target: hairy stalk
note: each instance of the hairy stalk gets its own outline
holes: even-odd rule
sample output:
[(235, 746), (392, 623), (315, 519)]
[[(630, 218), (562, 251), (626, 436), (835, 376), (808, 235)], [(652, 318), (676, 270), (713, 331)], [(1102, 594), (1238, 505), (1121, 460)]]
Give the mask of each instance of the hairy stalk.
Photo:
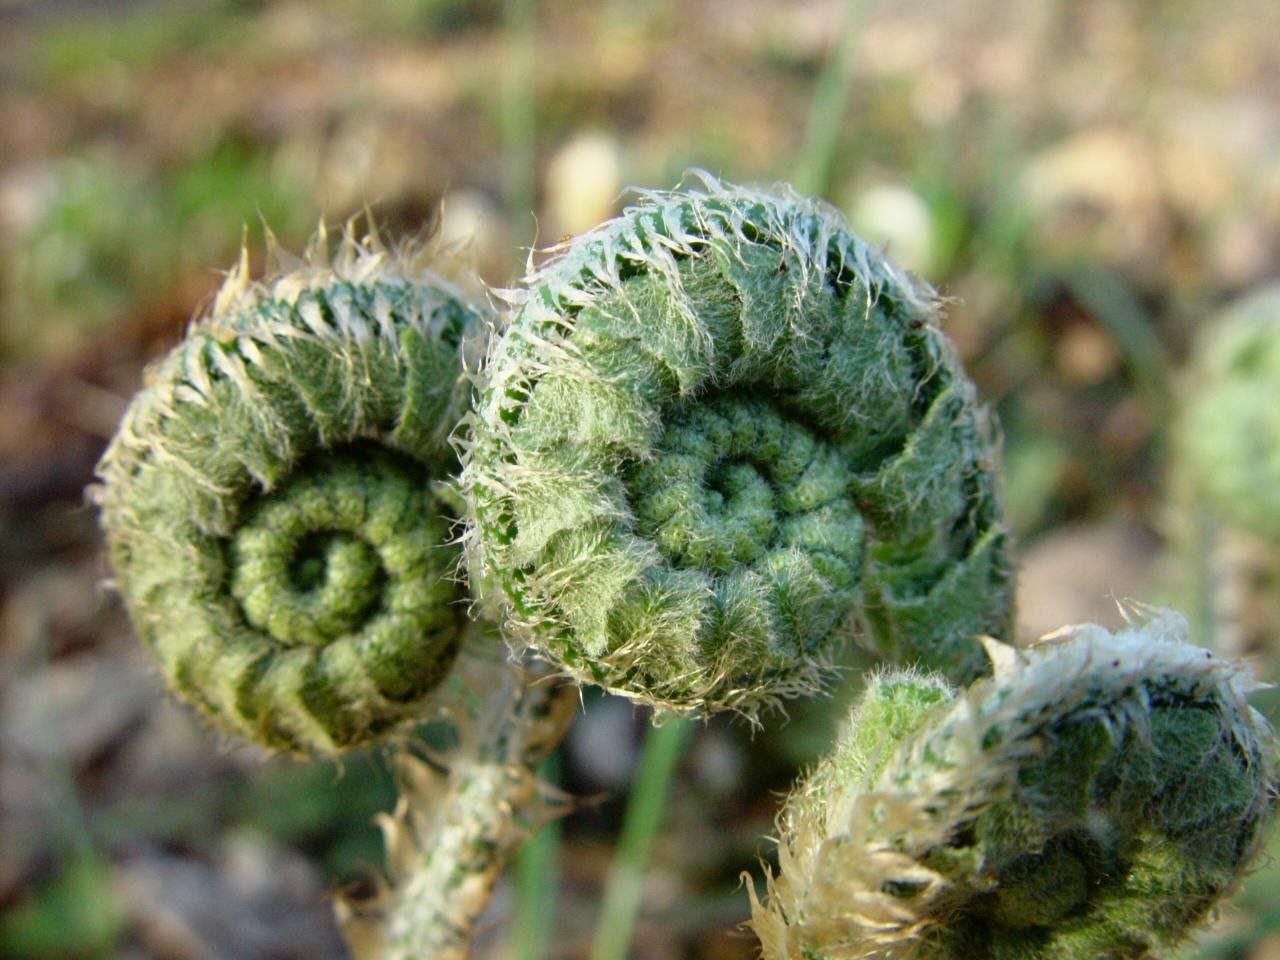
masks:
[(975, 633), (1006, 634), (1011, 618), (1010, 570), (996, 479), (998, 448), (993, 427), (940, 331), (935, 296), (850, 233), (832, 209), (790, 193), (760, 193), (705, 179), (705, 189), (648, 194), (620, 217), (569, 243), (552, 263), (529, 278), (511, 321), (490, 348), (463, 456), (463, 488), (468, 500), (467, 559), (473, 585), (504, 601), (508, 632), (573, 676), (668, 710), (699, 714), (727, 708), (750, 714), (779, 697), (810, 691), (855, 617), (862, 617), (866, 639), (893, 659), (924, 659), (963, 679), (985, 668)]
[(395, 757), (402, 791), (395, 813), (382, 819), (393, 886), (371, 903), (344, 903), (340, 911), (344, 932), (360, 960), (461, 960), (467, 956), (474, 926), (504, 865), (528, 836), (558, 813), (561, 800), (540, 782), (535, 769), (560, 740), (578, 703), (576, 689), (544, 677), (533, 677), (507, 659), (504, 645), (472, 643), (465, 649), (442, 697), (451, 704), (445, 712), (460, 740), (445, 757), (423, 757), (414, 744), (402, 744)]
[(780, 818), (780, 873), (770, 877), (767, 906), (752, 900), (753, 922), (768, 960), (859, 957), (1089, 960), (1096, 957), (1140, 957), (1178, 943), (1239, 881), (1278, 802), (1275, 734), (1243, 697), (1254, 686), (1245, 669), (1185, 643), (1186, 622), (1170, 611), (1147, 611), (1148, 619), (1113, 635), (1098, 626), (1072, 627), (1022, 653), (992, 641), (995, 674), (957, 695), (940, 676), (905, 672), (881, 674), (871, 683), (837, 748), (793, 795)]

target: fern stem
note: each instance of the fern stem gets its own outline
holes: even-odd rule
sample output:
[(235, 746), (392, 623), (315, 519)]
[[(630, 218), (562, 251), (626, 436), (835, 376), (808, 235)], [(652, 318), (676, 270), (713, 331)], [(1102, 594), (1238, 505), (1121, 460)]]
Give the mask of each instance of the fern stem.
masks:
[(460, 656), (456, 709), (451, 717), (459, 736), (459, 744), (445, 759), (426, 756), (408, 742), (395, 755), (402, 793), (395, 813), (382, 821), (393, 885), (385, 901), (370, 909), (341, 911), (345, 932), (357, 957), (384, 960), (462, 960), (467, 956), (474, 927), (505, 864), (530, 834), (558, 813), (558, 803), (537, 776), (537, 767), (559, 741), (578, 702), (572, 687), (532, 676), (506, 659), (506, 648), (496, 643), (490, 646), (475, 644)]

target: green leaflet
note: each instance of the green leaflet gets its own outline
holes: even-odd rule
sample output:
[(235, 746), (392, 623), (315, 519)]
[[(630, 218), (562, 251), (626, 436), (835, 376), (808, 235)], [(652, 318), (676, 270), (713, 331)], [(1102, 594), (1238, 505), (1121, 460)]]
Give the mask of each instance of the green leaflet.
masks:
[(1236, 885), (1257, 848), (1277, 799), (1277, 740), (1268, 725), (1243, 699), (1252, 684), (1245, 669), (1185, 643), (1186, 622), (1170, 611), (1154, 611), (1148, 621), (1114, 634), (1088, 625), (1022, 653), (994, 646), (996, 673), (955, 696), (940, 677), (898, 672), (873, 680), (834, 751), (795, 792), (780, 817), (780, 873), (770, 878), (768, 904), (753, 903), (753, 921), (768, 960), (808, 957), (1035, 958), (1078, 960), (1107, 956), (1140, 957), (1177, 943)]
[(245, 263), (232, 273), (212, 309), (151, 372), (99, 467), (97, 496), (116, 580), (137, 629), (173, 688), (225, 730), (282, 750), (326, 753), (359, 744), (414, 714), (448, 669), (466, 623), (459, 590), (449, 577), (458, 559), (449, 541), (450, 513), (433, 490), (457, 468), (448, 438), (465, 409), (468, 392), (461, 350), (480, 317), (453, 289), (413, 261), (347, 235), (331, 263), (320, 251), (261, 282), (249, 282)]
[(812, 689), (841, 639), (861, 620), (863, 638), (886, 657), (925, 662), (963, 680), (985, 668), (975, 634), (1007, 635), (1012, 617), (1009, 559), (996, 483), (998, 448), (994, 428), (938, 328), (934, 295), (851, 234), (831, 208), (790, 194), (775, 196), (708, 181), (706, 190), (648, 194), (623, 216), (569, 243), (555, 262), (529, 278), (527, 292), (488, 357), (464, 462), (463, 486), (468, 499), (468, 562), (473, 581), (506, 599), (509, 631), (581, 679), (677, 711), (708, 712), (727, 707), (750, 713), (775, 698)]

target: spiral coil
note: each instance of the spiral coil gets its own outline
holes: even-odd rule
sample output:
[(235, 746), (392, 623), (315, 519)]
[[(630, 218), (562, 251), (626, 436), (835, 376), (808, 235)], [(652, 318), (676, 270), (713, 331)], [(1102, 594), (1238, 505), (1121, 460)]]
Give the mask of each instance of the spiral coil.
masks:
[(569, 243), (549, 266), (530, 277), (511, 322), (491, 347), (463, 455), (463, 487), (468, 499), (468, 563), (473, 582), (504, 598), (509, 631), (577, 677), (671, 710), (703, 713), (727, 707), (749, 713), (775, 698), (811, 690), (854, 616), (863, 617), (865, 639), (895, 660), (922, 659), (964, 679), (984, 669), (976, 633), (1005, 634), (1012, 615), (1007, 543), (994, 475), (998, 453), (994, 429), (936, 324), (935, 296), (856, 238), (831, 209), (788, 192), (772, 196), (708, 180), (704, 189), (647, 194), (622, 216)]
[(449, 543), (450, 513), (438, 486), (457, 470), (448, 438), (467, 406), (463, 358), (482, 316), (456, 289), (424, 269), (422, 251), (389, 251), (371, 236), (358, 241), (350, 229), (331, 258), (322, 233), (303, 260), (285, 261), (263, 281), (250, 281), (246, 257), (229, 276), (209, 313), (194, 324), (182, 342), (151, 371), (99, 466), (97, 497), (117, 584), (137, 628), (172, 687), (226, 731), (287, 751), (327, 753), (357, 745), (410, 717), (447, 670), (467, 623), (452, 576), (458, 553)]
[(1188, 399), (1179, 424), (1177, 443), (1197, 489), (1227, 523), (1276, 543), (1280, 541), (1280, 390), (1280, 285), (1258, 290), (1231, 307), (1204, 333), (1189, 378)]

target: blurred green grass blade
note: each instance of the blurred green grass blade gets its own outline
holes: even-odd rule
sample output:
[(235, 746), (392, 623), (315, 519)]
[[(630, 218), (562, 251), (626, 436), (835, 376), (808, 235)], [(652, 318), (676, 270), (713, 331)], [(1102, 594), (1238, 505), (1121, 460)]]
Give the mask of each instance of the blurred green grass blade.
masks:
[(855, 51), (861, 28), (872, 5), (872, 0), (845, 0), (842, 18), (836, 41), (815, 86), (805, 136), (796, 164), (794, 183), (799, 192), (807, 195), (824, 193), (828, 188), (842, 127), (842, 120), (849, 101)]
[[(528, 839), (517, 854), (515, 864), (516, 901), (511, 936), (510, 956), (515, 960), (545, 960), (549, 957), (559, 882), (559, 855), (561, 840), (561, 828), (558, 820), (553, 820)], [(555, 786), (559, 781), (558, 756), (553, 754), (541, 766), (539, 776), (547, 783)]]
[[(505, 0), (503, 8), (504, 64), (499, 108), (506, 215), (514, 275), (524, 274), (526, 249), (534, 242), (532, 224), (535, 202), (536, 100), (536, 0)], [(560, 841), (560, 823), (552, 821), (527, 840), (518, 853), (514, 865), (516, 900), (510, 953), (514, 960), (544, 960), (549, 954), (556, 898)], [(555, 755), (545, 760), (540, 774), (550, 784), (559, 781)]]
[(1063, 279), (1072, 296), (1095, 317), (1117, 344), (1136, 386), (1143, 395), (1148, 409), (1158, 426), (1168, 423), (1171, 400), (1169, 377), (1170, 362), (1151, 319), (1131, 290), (1110, 270), (1095, 265), (1080, 265), (1065, 270)]
[(114, 889), (110, 867), (97, 854), (89, 853), (75, 860), (30, 895), (0, 915), (0, 955), (40, 960), (67, 957), (90, 958), (109, 957), (125, 926), (124, 910)]
[(643, 884), (652, 848), (661, 820), (673, 775), (693, 726), (691, 720), (669, 719), (661, 725), (649, 728), (637, 765), (635, 778), (629, 795), (619, 842), (607, 881), (589, 960), (626, 960), (643, 892)]
[(533, 241), (532, 217), (535, 206), (536, 84), (536, 0), (505, 0), (504, 13), (505, 67), (503, 71), (500, 104), (500, 119), (508, 229), (516, 274), (524, 273), (526, 251)]

